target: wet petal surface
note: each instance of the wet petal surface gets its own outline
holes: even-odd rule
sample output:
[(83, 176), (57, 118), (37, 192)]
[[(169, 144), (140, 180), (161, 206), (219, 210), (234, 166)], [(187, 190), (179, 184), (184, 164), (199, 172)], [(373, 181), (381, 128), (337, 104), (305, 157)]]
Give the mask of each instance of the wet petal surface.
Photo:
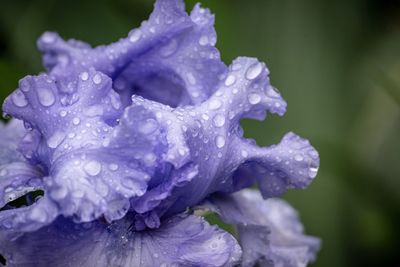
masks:
[(257, 262), (263, 266), (279, 266), (292, 267), (305, 266), (310, 262), (314, 261), (320, 246), (320, 240), (314, 237), (304, 235), (303, 231), (303, 226), (299, 220), (297, 213), (289, 204), (282, 200), (278, 199), (270, 199), (264, 200), (259, 192), (255, 190), (246, 189), (231, 195), (217, 195), (212, 198), (204, 205), (220, 215), (221, 219), (230, 224), (236, 225), (243, 252), (242, 266), (254, 266)]
[(86, 267), (117, 266), (121, 267), (136, 266), (150, 267), (157, 266), (207, 266), (211, 267), (224, 266), (232, 266), (240, 259), (241, 251), (235, 239), (229, 234), (209, 224), (202, 219), (194, 216), (182, 214), (166, 220), (159, 229), (150, 231), (133, 232), (130, 226), (129, 216), (125, 219), (115, 222), (110, 225), (96, 222), (81, 224), (77, 224), (63, 218), (57, 219), (53, 224), (33, 233), (19, 235), (10, 233), (6, 236), (0, 236), (0, 251), (5, 257), (9, 266), (27, 267), (40, 266), (63, 266)]
[(185, 11), (183, 1), (169, 0), (160, 0), (155, 3), (155, 8), (148, 21), (143, 22), (141, 27), (131, 31), (128, 36), (110, 45), (93, 48), (82, 42), (74, 40), (64, 41), (55, 33), (47, 32), (38, 40), (38, 47), (42, 51), (44, 64), (52, 76), (67, 78), (73, 76), (90, 67), (102, 72), (112, 78), (115, 90), (121, 95), (121, 99), (124, 105), (128, 105), (132, 94), (140, 95), (149, 99), (173, 106), (201, 103), (209, 97), (216, 89), (220, 76), (226, 72), (226, 67), (220, 58), (219, 51), (215, 48), (216, 34), (213, 27), (214, 17), (208, 10), (196, 5), (189, 16)]

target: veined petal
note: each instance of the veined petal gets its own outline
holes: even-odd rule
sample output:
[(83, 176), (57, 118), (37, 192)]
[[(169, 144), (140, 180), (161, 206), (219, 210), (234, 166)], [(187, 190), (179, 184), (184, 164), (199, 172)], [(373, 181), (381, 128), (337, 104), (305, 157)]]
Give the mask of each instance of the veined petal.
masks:
[[(78, 75), (72, 80), (57, 79), (47, 75), (42, 75), (35, 77), (29, 76), (20, 81), (20, 87), (4, 102), (4, 110), (9, 114), (24, 121), (27, 126), (32, 129), (24, 138), (21, 146), (25, 156), (41, 166), (43, 170), (45, 196), (48, 201), (56, 203), (58, 213), (68, 216), (73, 216), (78, 221), (90, 221), (104, 215), (108, 221), (119, 219), (125, 215), (130, 206), (129, 198), (142, 195), (146, 189), (152, 167), (142, 166), (134, 162), (134, 156), (127, 157), (127, 148), (132, 154), (135, 150), (134, 144), (130, 147), (121, 147), (115, 139), (121, 137), (112, 135), (113, 129), (122, 113), (122, 106), (118, 95), (111, 89), (111, 80), (103, 74), (90, 69)], [(16, 101), (16, 97), (24, 100), (24, 106)], [(119, 141), (124, 142), (124, 136)]]
[[(265, 197), (274, 196), (284, 193), (288, 188), (303, 188), (309, 184), (315, 176), (319, 162), (317, 153), (308, 142), (290, 133), (285, 136), (280, 144), (275, 146), (260, 148), (252, 141), (243, 138), (243, 132), (239, 123), (242, 118), (264, 119), (268, 112), (281, 115), (285, 112), (286, 104), (280, 95), (270, 84), (267, 70), (264, 64), (252, 58), (238, 58), (230, 67), (230, 71), (224, 80), (220, 82), (219, 88), (207, 101), (197, 106), (188, 106), (175, 108), (137, 96), (132, 97), (133, 104), (127, 108), (118, 128), (130, 124), (131, 134), (146, 130), (146, 140), (153, 140), (151, 145), (143, 142), (143, 146), (158, 150), (154, 162), (173, 165), (169, 168), (160, 168), (158, 176), (168, 180), (172, 173), (178, 173), (185, 170), (184, 166), (191, 164), (197, 167), (197, 174), (184, 185), (173, 189), (166, 200), (159, 204), (157, 214), (163, 214), (167, 209), (169, 214), (183, 211), (188, 207), (195, 205), (213, 192), (233, 192), (252, 185), (258, 180)], [(139, 118), (146, 118), (145, 122), (137, 122), (135, 115)], [(160, 185), (156, 176), (151, 179), (156, 185)], [(138, 140), (137, 136), (126, 140)], [(150, 189), (146, 194), (152, 194)]]
[(51, 225), (32, 233), (17, 234), (9, 233), (0, 233), (0, 251), (5, 257), (7, 261), (7, 266), (29, 267), (38, 266), (52, 266), (62, 267), (66, 266), (87, 267), (117, 266), (121, 267), (136, 266), (150, 267), (157, 266), (206, 266), (212, 267), (223, 266), (232, 266), (237, 263), (241, 255), (241, 251), (235, 239), (229, 234), (214, 226), (210, 226), (204, 219), (190, 215), (183, 214), (167, 219), (159, 229), (136, 232), (132, 232), (130, 216), (109, 225), (98, 222), (76, 224), (64, 218), (59, 218)]
[(204, 206), (218, 213), (223, 221), (237, 226), (240, 241), (243, 251), (243, 255), (242, 266), (252, 266), (258, 262), (262, 266), (279, 266), (292, 267), (305, 266), (314, 260), (320, 246), (320, 239), (310, 236), (303, 235), (303, 227), (299, 219), (296, 211), (288, 204), (284, 201), (279, 199), (270, 199), (264, 200), (257, 190), (246, 189), (231, 195), (214, 195)]
[(0, 132), (1, 136), (0, 143), (0, 165), (3, 164), (22, 160), (22, 155), (17, 151), (18, 145), (24, 135), (25, 135), (26, 131), (21, 120), (13, 119), (6, 124), (0, 121)]
[(130, 104), (132, 93), (150, 99), (173, 106), (201, 103), (211, 95), (216, 89), (220, 76), (226, 72), (226, 67), (220, 58), (219, 51), (215, 48), (216, 36), (213, 26), (215, 17), (208, 10), (196, 5), (190, 16), (185, 12), (184, 3), (180, 0), (158, 0), (148, 21), (142, 23), (141, 27), (131, 31), (127, 37), (107, 46), (100, 46), (92, 49), (89, 45), (73, 40), (67, 42), (63, 40), (55, 33), (46, 33), (38, 40), (38, 46), (44, 55), (43, 60), (51, 75), (58, 77), (67, 77), (78, 73), (89, 67), (93, 67), (112, 78), (115, 90), (120, 94), (124, 105)]

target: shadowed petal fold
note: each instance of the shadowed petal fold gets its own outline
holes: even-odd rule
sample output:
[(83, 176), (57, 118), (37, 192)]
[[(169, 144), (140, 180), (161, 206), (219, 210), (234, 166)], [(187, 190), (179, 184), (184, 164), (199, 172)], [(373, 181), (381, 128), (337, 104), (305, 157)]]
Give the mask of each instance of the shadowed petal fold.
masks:
[(121, 99), (124, 105), (129, 105), (131, 101), (130, 96), (134, 94), (175, 107), (179, 105), (196, 104), (200, 103), (207, 99), (216, 89), (220, 76), (226, 72), (226, 67), (220, 58), (219, 51), (215, 48), (216, 38), (214, 27), (214, 17), (209, 10), (196, 5), (190, 15), (186, 13), (183, 1), (179, 0), (158, 0), (148, 21), (143, 22), (140, 28), (132, 30), (127, 37), (109, 45), (92, 48), (87, 44), (74, 40), (64, 41), (56, 33), (46, 32), (38, 41), (38, 47), (42, 51), (44, 64), (53, 76), (67, 78), (72, 75), (78, 74), (87, 68), (92, 67), (112, 78), (115, 90), (121, 95)]
[[(191, 176), (182, 186), (169, 187), (167, 197), (155, 208), (158, 215), (182, 212), (188, 207), (195, 205), (214, 192), (234, 192), (258, 182), (265, 198), (280, 195), (290, 188), (304, 188), (314, 179), (319, 163), (318, 154), (308, 141), (301, 138), (292, 133), (287, 134), (278, 145), (267, 147), (258, 147), (253, 140), (245, 139), (240, 124), (240, 119), (247, 118), (263, 120), (268, 112), (284, 115), (286, 104), (280, 95), (270, 84), (267, 70), (264, 64), (253, 58), (239, 58), (233, 62), (225, 79), (220, 82), (217, 91), (206, 101), (199, 105), (174, 108), (139, 96), (132, 96), (132, 105), (126, 108), (119, 127), (126, 125), (130, 129), (122, 132), (139, 133), (145, 131), (145, 138), (153, 140), (151, 144), (141, 143), (152, 150), (157, 148), (153, 162), (158, 162), (171, 167), (158, 169), (158, 176), (153, 176), (150, 184), (157, 186), (162, 184), (157, 177), (161, 177), (165, 180), (171, 180), (173, 176), (182, 177), (180, 173), (187, 172), (188, 165), (196, 168), (196, 172), (191, 172)], [(149, 206), (142, 201), (148, 201), (146, 195), (153, 193), (150, 188), (143, 198), (138, 198), (133, 208)], [(137, 122), (137, 117), (141, 119), (142, 123)], [(137, 140), (134, 137), (125, 140)]]
[(0, 251), (7, 260), (8, 266), (29, 267), (39, 266), (44, 267), (101, 267), (116, 266), (120, 267), (141, 266), (145, 267), (164, 266), (207, 266), (211, 267), (224, 266), (232, 266), (238, 262), (242, 253), (235, 239), (229, 234), (209, 224), (201, 218), (192, 215), (182, 214), (166, 220), (158, 230), (136, 232), (132, 231), (130, 216), (109, 225), (97, 222), (77, 224), (63, 218), (59, 218), (52, 224), (33, 233), (0, 235)]
[[(41, 166), (44, 189), (46, 202), (56, 202), (58, 213), (68, 216), (73, 216), (78, 221), (90, 221), (104, 215), (108, 221), (119, 219), (125, 215), (130, 206), (129, 199), (133, 197), (143, 195), (147, 187), (147, 182), (154, 167), (136, 163), (133, 156), (139, 139), (129, 147), (120, 145), (125, 141), (125, 136), (114, 136), (113, 131), (122, 113), (122, 106), (118, 95), (111, 89), (111, 80), (103, 74), (92, 69), (78, 75), (72, 80), (56, 79), (45, 74), (38, 76), (29, 76), (21, 80), (19, 88), (6, 99), (3, 108), (9, 114), (24, 121), (27, 127), (31, 129), (22, 141), (21, 150), (30, 162)], [(20, 99), (25, 100), (22, 105)]]
[(232, 195), (216, 195), (212, 197), (206, 202), (205, 207), (219, 214), (222, 220), (227, 223), (235, 225), (238, 231), (240, 242), (243, 252), (242, 266), (249, 267), (257, 263), (261, 266), (270, 267), (277, 266), (294, 267), (305, 266), (314, 260), (320, 246), (320, 240), (314, 237), (304, 235), (303, 231), (303, 226), (299, 220), (297, 213), (289, 204), (280, 199), (270, 199), (264, 200), (258, 191), (249, 189), (245, 189)]

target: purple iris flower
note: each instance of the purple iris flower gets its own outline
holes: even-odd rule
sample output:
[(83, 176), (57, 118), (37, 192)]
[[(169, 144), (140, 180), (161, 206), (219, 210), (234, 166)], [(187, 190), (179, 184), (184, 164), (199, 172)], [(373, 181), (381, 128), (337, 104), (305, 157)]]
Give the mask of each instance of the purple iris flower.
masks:
[[(288, 204), (276, 198), (291, 188), (306, 188), (316, 176), (319, 164), (318, 152), (307, 141), (292, 133), (286, 134), (279, 144), (261, 148), (252, 140), (244, 138), (240, 120), (244, 118), (264, 120), (268, 113), (284, 115), (287, 103), (270, 83), (266, 65), (253, 58), (239, 57), (228, 67), (221, 60), (215, 45), (214, 16), (198, 4), (188, 16), (182, 0), (157, 0), (151, 17), (126, 37), (113, 44), (92, 48), (87, 44), (74, 40), (64, 41), (55, 33), (46, 33), (37, 41), (48, 73), (22, 78), (18, 88), (4, 102), (3, 111), (14, 118), (7, 125), (0, 124), (0, 159), (0, 252), (5, 258), (7, 266), (251, 266), (304, 266), (314, 259), (319, 247), (319, 240), (305, 235), (296, 213)], [(235, 226), (238, 238), (208, 223), (199, 215), (199, 211), (215, 211), (222, 220)], [(27, 205), (16, 208), (10, 204), (23, 196), (28, 196)], [(42, 198), (32, 199), (31, 192), (44, 191)], [(260, 191), (244, 189), (258, 184)]]

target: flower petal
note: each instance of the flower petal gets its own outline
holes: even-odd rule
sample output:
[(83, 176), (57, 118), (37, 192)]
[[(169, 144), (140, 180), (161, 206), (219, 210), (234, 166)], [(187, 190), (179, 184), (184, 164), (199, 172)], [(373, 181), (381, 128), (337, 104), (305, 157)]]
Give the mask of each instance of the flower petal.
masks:
[(204, 219), (193, 216), (179, 215), (164, 221), (160, 229), (138, 232), (133, 232), (130, 227), (131, 223), (130, 218), (126, 218), (108, 225), (98, 222), (76, 224), (64, 218), (57, 219), (53, 224), (35, 232), (22, 234), (12, 233), (0, 233), (0, 251), (6, 259), (8, 266), (28, 267), (33, 266), (68, 266), (85, 267), (94, 266), (98, 267), (105, 266), (141, 266), (145, 267), (162, 266), (232, 266), (240, 259), (241, 251), (235, 239), (229, 234), (214, 226), (210, 226)]
[(220, 76), (226, 72), (226, 67), (220, 58), (219, 51), (215, 48), (216, 34), (213, 27), (214, 17), (208, 10), (196, 5), (190, 16), (185, 12), (183, 0), (158, 0), (155, 4), (155, 8), (148, 21), (142, 24), (140, 28), (132, 30), (127, 37), (107, 46), (100, 46), (92, 49), (89, 45), (73, 40), (66, 42), (54, 33), (46, 33), (38, 40), (38, 45), (44, 56), (44, 64), (49, 70), (51, 75), (59, 77), (67, 77), (78, 73), (89, 67), (93, 67), (112, 78), (116, 90), (120, 95), (124, 105), (128, 105), (131, 101), (130, 96), (134, 94), (173, 106), (200, 103), (209, 97), (216, 89)]
[(283, 266), (292, 267), (305, 266), (314, 260), (320, 246), (320, 240), (314, 237), (303, 235), (303, 227), (298, 218), (297, 212), (288, 204), (284, 201), (279, 199), (270, 199), (264, 200), (259, 192), (255, 190), (246, 189), (231, 195), (214, 195), (205, 206), (218, 213), (223, 221), (227, 223), (236, 225), (239, 235), (240, 241), (243, 251), (243, 257), (242, 266), (252, 266), (257, 263), (264, 264), (267, 266)]
[[(44, 181), (45, 198), (56, 203), (60, 213), (69, 216), (74, 216), (79, 221), (90, 221), (103, 215), (110, 221), (118, 219), (125, 215), (130, 206), (129, 198), (141, 195), (145, 192), (149, 176), (145, 169), (133, 162), (131, 157), (127, 157), (128, 148), (114, 145), (112, 131), (122, 113), (122, 108), (118, 95), (111, 89), (111, 80), (103, 74), (92, 70), (82, 73), (73, 80), (56, 79), (46, 75), (42, 75), (35, 77), (28, 76), (20, 82), (20, 88), (7, 98), (4, 104), (4, 111), (22, 120), (32, 129), (23, 140), (23, 150), (27, 157), (33, 157), (32, 162), (38, 162), (44, 171), (43, 176), (48, 176)], [(16, 97), (25, 101), (23, 106), (18, 102)], [(134, 151), (134, 147), (130, 147), (130, 152)]]
[(22, 160), (22, 155), (17, 151), (18, 145), (20, 141), (26, 132), (26, 131), (21, 120), (12, 119), (11, 121), (6, 124), (0, 121), (0, 132), (1, 136), (0, 143), (0, 165), (3, 164)]
[[(199, 106), (188, 106), (175, 108), (137, 96), (132, 97), (133, 104), (126, 109), (120, 125), (130, 125), (131, 130), (122, 131), (134, 133), (145, 130), (147, 140), (153, 140), (151, 145), (143, 142), (143, 147), (157, 151), (153, 160), (164, 167), (169, 164), (173, 167), (159, 169), (159, 175), (167, 180), (174, 174), (187, 171), (185, 165), (190, 164), (197, 167), (197, 175), (186, 180), (187, 184), (173, 189), (172, 193), (157, 208), (158, 214), (183, 212), (187, 207), (195, 205), (213, 192), (233, 192), (249, 186), (258, 181), (265, 197), (281, 194), (289, 188), (303, 188), (308, 185), (316, 174), (316, 170), (310, 175), (311, 168), (318, 168), (318, 155), (308, 142), (290, 133), (285, 136), (279, 145), (261, 148), (255, 145), (253, 141), (243, 138), (243, 131), (239, 125), (242, 118), (264, 119), (267, 111), (281, 115), (285, 112), (286, 103), (269, 83), (268, 71), (263, 63), (251, 58), (240, 58), (234, 61), (226, 78), (220, 82), (218, 91), (207, 100)], [(135, 114), (139, 114), (138, 118), (145, 119), (140, 122), (135, 118)], [(126, 140), (137, 140), (138, 136), (134, 138), (130, 137)], [(150, 189), (145, 195), (152, 194)], [(139, 198), (136, 203), (141, 203)], [(152, 181), (158, 180), (153, 177)]]

